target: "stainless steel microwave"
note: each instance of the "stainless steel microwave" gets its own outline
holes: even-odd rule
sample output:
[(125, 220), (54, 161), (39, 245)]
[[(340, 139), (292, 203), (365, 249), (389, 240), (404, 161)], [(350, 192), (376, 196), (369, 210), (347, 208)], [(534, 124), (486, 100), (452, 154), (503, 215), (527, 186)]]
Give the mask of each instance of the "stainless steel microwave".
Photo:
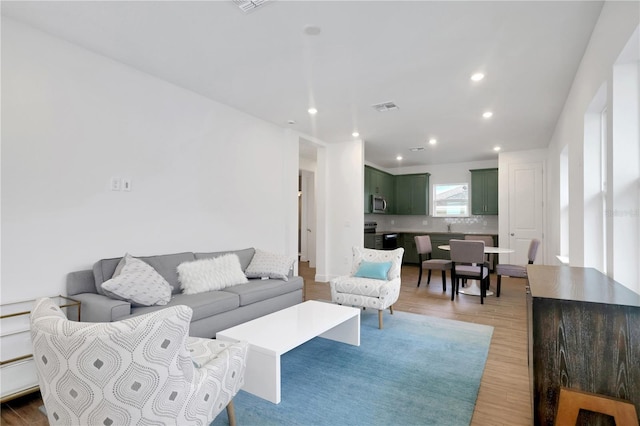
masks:
[(382, 195), (380, 195), (372, 194), (372, 199), (371, 203), (372, 207), (372, 213), (386, 213), (387, 207), (387, 202)]

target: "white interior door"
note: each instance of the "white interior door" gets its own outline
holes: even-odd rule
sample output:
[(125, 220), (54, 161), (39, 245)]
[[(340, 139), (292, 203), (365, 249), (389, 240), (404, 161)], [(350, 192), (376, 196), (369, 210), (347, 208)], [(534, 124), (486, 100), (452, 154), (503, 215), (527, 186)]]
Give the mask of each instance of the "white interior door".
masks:
[[(514, 264), (526, 264), (528, 260), (528, 251), (531, 240), (535, 238), (542, 242), (543, 236), (543, 166), (541, 162), (536, 163), (514, 164), (509, 164), (509, 245), (511, 249), (515, 250), (508, 262)], [(535, 262), (540, 264), (544, 257), (543, 250), (544, 244), (540, 244)]]

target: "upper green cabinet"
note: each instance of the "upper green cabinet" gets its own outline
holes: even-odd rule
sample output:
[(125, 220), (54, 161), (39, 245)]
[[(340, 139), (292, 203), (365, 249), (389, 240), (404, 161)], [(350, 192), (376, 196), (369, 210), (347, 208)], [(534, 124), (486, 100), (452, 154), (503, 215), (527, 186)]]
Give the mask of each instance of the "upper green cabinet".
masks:
[(364, 213), (372, 213), (371, 198), (372, 194), (383, 196), (387, 202), (387, 214), (408, 215), (427, 215), (429, 210), (428, 205), (429, 173), (422, 174), (400, 175), (395, 176), (365, 165), (364, 176), (365, 180), (364, 193)]
[(473, 215), (498, 215), (498, 168), (484, 169), (470, 170), (471, 174), (471, 211)]
[(364, 208), (364, 213), (372, 213), (371, 199), (371, 195), (380, 195), (384, 197), (388, 204), (387, 213), (393, 213), (392, 209), (394, 197), (394, 176), (385, 172), (376, 169), (365, 165)]
[(410, 175), (398, 175), (394, 177), (395, 181), (395, 194), (394, 213), (400, 215), (428, 215), (428, 196), (429, 174), (412, 174)]

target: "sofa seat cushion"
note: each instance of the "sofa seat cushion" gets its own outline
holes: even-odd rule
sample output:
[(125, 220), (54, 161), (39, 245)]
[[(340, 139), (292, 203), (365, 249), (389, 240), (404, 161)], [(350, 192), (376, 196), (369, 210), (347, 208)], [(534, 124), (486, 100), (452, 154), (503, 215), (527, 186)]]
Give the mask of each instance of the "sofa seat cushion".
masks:
[(300, 276), (290, 277), (288, 281), (276, 279), (250, 279), (248, 284), (241, 284), (231, 287), (226, 288), (221, 291), (236, 294), (239, 298), (240, 302), (240, 306), (245, 306), (257, 302), (285, 294), (290, 293), (303, 288), (304, 281)]
[[(165, 307), (180, 305), (184, 305), (188, 306), (193, 310), (192, 321), (196, 321), (205, 318), (218, 314), (233, 310), (239, 307), (239, 295), (222, 291), (211, 291), (209, 292), (189, 295), (181, 294), (174, 295)], [(150, 312), (157, 309), (159, 307), (136, 307), (131, 309), (132, 315), (138, 315)]]
[(338, 293), (345, 293), (354, 295), (358, 295), (374, 297), (380, 297), (382, 288), (386, 285), (388, 285), (388, 281), (385, 281), (377, 279), (347, 276), (342, 276), (344, 277), (339, 277), (333, 280), (335, 288)]

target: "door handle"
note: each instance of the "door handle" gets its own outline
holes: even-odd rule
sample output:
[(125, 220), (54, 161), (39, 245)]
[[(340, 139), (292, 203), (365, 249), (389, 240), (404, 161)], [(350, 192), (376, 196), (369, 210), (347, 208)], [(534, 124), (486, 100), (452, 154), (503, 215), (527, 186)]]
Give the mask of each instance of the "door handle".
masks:
[(311, 229), (307, 228), (307, 232), (311, 232)]
[(511, 232), (510, 236), (514, 236), (516, 234), (512, 233)]

